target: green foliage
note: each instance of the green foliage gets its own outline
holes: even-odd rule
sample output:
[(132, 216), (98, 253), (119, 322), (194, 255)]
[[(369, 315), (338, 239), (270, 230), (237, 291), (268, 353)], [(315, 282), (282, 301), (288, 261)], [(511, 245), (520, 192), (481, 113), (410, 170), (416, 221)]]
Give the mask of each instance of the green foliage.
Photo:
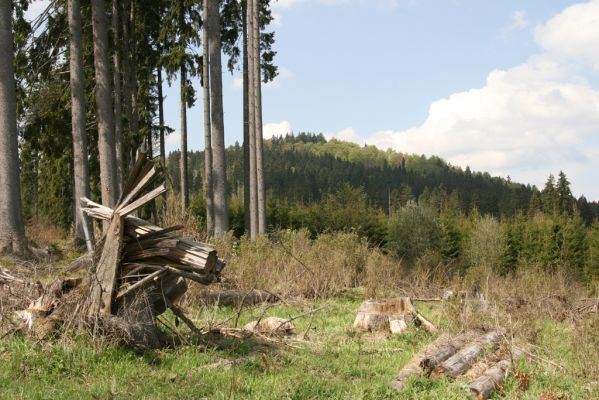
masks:
[(410, 201), (393, 216), (389, 222), (387, 245), (388, 249), (398, 258), (411, 262), (418, 258), (437, 251), (442, 243), (442, 228), (434, 214), (429, 208)]
[(497, 220), (490, 216), (483, 216), (475, 220), (466, 245), (465, 254), (468, 265), (479, 274), (483, 275), (487, 275), (493, 272), (498, 272), (502, 262), (506, 249), (506, 241), (504, 233), (501, 226)]

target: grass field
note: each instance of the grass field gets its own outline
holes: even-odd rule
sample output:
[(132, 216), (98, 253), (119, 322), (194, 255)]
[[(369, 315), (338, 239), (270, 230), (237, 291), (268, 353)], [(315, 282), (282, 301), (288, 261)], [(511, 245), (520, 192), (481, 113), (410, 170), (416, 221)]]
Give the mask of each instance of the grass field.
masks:
[[(388, 383), (413, 354), (432, 339), (429, 333), (413, 328), (405, 335), (388, 338), (351, 332), (352, 322), (364, 294), (358, 289), (328, 300), (257, 306), (244, 309), (239, 318), (239, 326), (262, 315), (290, 317), (306, 314), (295, 321), (298, 339), (271, 342), (248, 338), (227, 337), (211, 340), (209, 345), (189, 342), (140, 355), (126, 349), (92, 340), (86, 335), (74, 338), (58, 338), (53, 341), (36, 343), (19, 336), (2, 339), (0, 343), (0, 399), (22, 398), (59, 399), (65, 398), (102, 399), (109, 398), (266, 399), (465, 399), (469, 397), (465, 382), (442, 380), (415, 379), (400, 393), (389, 388)], [(599, 398), (599, 388), (592, 378), (576, 373), (578, 362), (573, 351), (577, 343), (568, 324), (546, 320), (542, 325), (536, 345), (543, 349), (544, 358), (518, 364), (521, 379), (509, 378), (504, 388), (496, 397), (512, 399), (582, 399)], [(205, 327), (224, 320), (231, 327), (238, 312), (235, 308), (207, 306), (188, 309), (198, 326)], [(444, 330), (449, 326), (448, 321), (436, 307), (418, 307)], [(531, 381), (528, 388), (519, 387), (527, 378)], [(171, 315), (168, 324), (175, 323)]]

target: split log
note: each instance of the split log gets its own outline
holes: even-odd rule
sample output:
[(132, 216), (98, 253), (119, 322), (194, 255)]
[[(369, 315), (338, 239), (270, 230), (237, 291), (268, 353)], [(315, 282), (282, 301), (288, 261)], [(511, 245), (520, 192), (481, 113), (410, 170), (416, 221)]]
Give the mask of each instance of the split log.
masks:
[(106, 238), (100, 259), (98, 263), (90, 286), (89, 305), (87, 313), (92, 318), (100, 314), (105, 315), (111, 314), (112, 310), (112, 299), (115, 289), (117, 272), (121, 259), (121, 250), (123, 242), (123, 219), (120, 215), (115, 214), (110, 223), (107, 233)]
[(511, 358), (499, 361), (489, 368), (469, 385), (469, 388), (473, 398), (477, 400), (485, 400), (489, 398), (493, 391), (502, 386), (507, 376), (512, 365), (512, 361), (520, 357), (524, 352), (520, 349), (517, 348), (513, 350)]
[(399, 319), (397, 320), (390, 320), (389, 322), (391, 334), (400, 334), (406, 331), (408, 327), (407, 323), (403, 319)]
[(474, 342), (464, 347), (452, 356), (439, 365), (433, 372), (433, 375), (438, 376), (447, 375), (454, 378), (461, 374), (471, 367), (479, 356), (485, 352), (486, 348), (490, 346), (494, 348), (496, 347), (499, 341), (499, 333), (496, 331), (492, 331), (479, 338)]
[(424, 372), (421, 366), (421, 362), (432, 354), (436, 353), (441, 347), (445, 346), (450, 339), (449, 335), (441, 335), (434, 341), (430, 343), (416, 354), (401, 370), (395, 378), (390, 383), (391, 387), (397, 390), (401, 390), (406, 384), (410, 378), (415, 377), (423, 376)]
[(420, 366), (426, 375), (430, 375), (434, 369), (438, 367), (443, 362), (452, 356), (461, 349), (464, 345), (472, 340), (476, 335), (472, 332), (468, 332), (456, 336), (448, 340), (443, 344), (437, 347), (435, 351), (426, 355), (420, 362)]

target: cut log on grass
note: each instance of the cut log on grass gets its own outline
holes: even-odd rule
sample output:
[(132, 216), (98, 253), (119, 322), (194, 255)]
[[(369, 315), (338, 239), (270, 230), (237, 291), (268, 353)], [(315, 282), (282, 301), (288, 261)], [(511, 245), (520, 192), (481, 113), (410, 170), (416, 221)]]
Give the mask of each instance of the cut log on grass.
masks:
[(425, 318), (419, 313), (415, 311), (412, 313), (415, 321), (417, 321), (417, 325), (422, 327), (430, 333), (435, 335), (438, 331), (437, 327)]
[(434, 375), (439, 376), (446, 375), (454, 378), (468, 370), (482, 354), (486, 351), (488, 347), (495, 348), (499, 341), (499, 333), (496, 331), (492, 331), (475, 340), (475, 341), (465, 346), (452, 356), (439, 365), (433, 372)]
[(511, 357), (500, 361), (488, 368), (476, 379), (469, 385), (469, 388), (473, 398), (477, 400), (485, 400), (489, 398), (493, 391), (502, 386), (511, 368), (513, 360), (515, 360), (522, 356), (523, 351), (517, 348), (512, 351)]
[(424, 372), (421, 366), (422, 360), (437, 352), (439, 348), (445, 346), (450, 337), (449, 335), (442, 335), (434, 341), (430, 343), (416, 354), (401, 370), (395, 378), (390, 383), (391, 387), (397, 390), (403, 389), (410, 378), (415, 377), (423, 376)]
[(456, 336), (448, 340), (443, 344), (438, 346), (435, 351), (427, 354), (420, 362), (420, 366), (425, 374), (428, 375), (443, 362), (452, 356), (457, 352), (475, 337), (475, 333), (471, 332), (467, 332)]

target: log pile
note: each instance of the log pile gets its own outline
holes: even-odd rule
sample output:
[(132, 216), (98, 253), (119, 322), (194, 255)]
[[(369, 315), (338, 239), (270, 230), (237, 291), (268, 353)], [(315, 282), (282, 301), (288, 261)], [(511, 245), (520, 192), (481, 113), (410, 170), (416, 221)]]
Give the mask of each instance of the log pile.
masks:
[[(176, 304), (177, 300), (186, 292), (188, 280), (208, 285), (220, 279), (220, 274), (225, 265), (214, 249), (206, 245), (177, 236), (174, 232), (182, 228), (181, 226), (162, 228), (137, 217), (132, 214), (165, 192), (165, 185), (160, 182), (160, 168), (144, 156), (137, 160), (125, 185), (122, 196), (112, 209), (85, 198), (81, 199), (83, 211), (94, 218), (104, 221), (107, 227), (104, 237), (97, 244), (90, 273), (87, 279), (60, 278), (40, 289), (41, 296), (30, 303), (29, 307), (16, 313), (24, 323), (24, 327), (39, 337), (44, 336), (75, 319), (81, 324), (93, 328), (94, 333), (98, 332), (119, 337), (120, 341), (139, 349), (159, 346), (162, 340), (160, 331), (156, 325), (156, 318), (169, 309), (195, 332), (199, 332)], [(14, 278), (2, 270), (0, 280), (5, 281)]]
[(507, 375), (514, 360), (522, 355), (523, 351), (515, 347), (507, 354), (498, 350), (499, 356), (495, 353), (493, 363), (488, 360), (481, 361), (484, 355), (492, 350), (497, 350), (503, 330), (495, 330), (482, 334), (474, 332), (468, 332), (453, 336), (447, 335), (442, 335), (419, 351), (402, 369), (390, 383), (391, 387), (397, 390), (403, 389), (411, 377), (452, 378), (464, 378), (470, 382), (468, 386), (471, 396), (475, 399), (487, 399), (493, 391), (501, 387)]
[(142, 156), (136, 163), (124, 188), (123, 194), (113, 209), (96, 203), (86, 198), (81, 199), (83, 212), (95, 218), (106, 221), (108, 228), (99, 260), (95, 266), (95, 278), (91, 282), (89, 302), (87, 312), (90, 317), (112, 314), (119, 303), (152, 286), (161, 288), (164, 296), (163, 305), (155, 304), (156, 310), (162, 310), (168, 307), (168, 303), (174, 303), (186, 290), (185, 278), (208, 286), (218, 280), (224, 265), (223, 261), (218, 259), (215, 250), (209, 246), (176, 236), (173, 232), (182, 228), (181, 226), (161, 228), (130, 214), (147, 204), (166, 191), (164, 183), (153, 187), (160, 175), (158, 167)]

